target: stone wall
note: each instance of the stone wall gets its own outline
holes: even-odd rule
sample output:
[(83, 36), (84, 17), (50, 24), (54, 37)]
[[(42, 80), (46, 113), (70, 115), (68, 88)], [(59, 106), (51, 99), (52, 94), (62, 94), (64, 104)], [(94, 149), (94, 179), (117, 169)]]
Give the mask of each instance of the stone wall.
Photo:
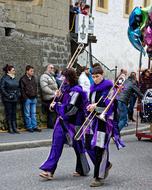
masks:
[(2, 74), (2, 67), (6, 64), (12, 64), (16, 67), (17, 75), (18, 77), (24, 73), (25, 67), (25, 66), (29, 64), (34, 66), (35, 67), (36, 75), (39, 76), (44, 71), (44, 67), (49, 63), (51, 63), (57, 66), (63, 67), (67, 64), (69, 53), (68, 40), (66, 39), (67, 38), (54, 36), (54, 35), (46, 37), (35, 37), (31, 35), (24, 35), (23, 37), (17, 36), (13, 35), (15, 36), (10, 36), (8, 37), (4, 36), (0, 36), (0, 68), (1, 66), (0, 74)]
[[(24, 73), (27, 64), (34, 66), (37, 79), (43, 72), (45, 67), (49, 62), (59, 67), (63, 67), (68, 63), (70, 53), (69, 49), (69, 37), (68, 33), (69, 13), (69, 5), (67, 0), (9, 0), (0, 0), (0, 65), (0, 76), (2, 76), (2, 69), (4, 65), (8, 64), (12, 64), (15, 66), (18, 80)], [(3, 119), (3, 114), (1, 114), (0, 125)], [(0, 112), (3, 108), (0, 104)]]
[(67, 0), (16, 0), (0, 0), (0, 4), (5, 10), (6, 21), (15, 23), (15, 26), (17, 30), (21, 30), (40, 33), (45, 34), (53, 34), (53, 35), (65, 37), (67, 35), (68, 31), (68, 27), (69, 4)]

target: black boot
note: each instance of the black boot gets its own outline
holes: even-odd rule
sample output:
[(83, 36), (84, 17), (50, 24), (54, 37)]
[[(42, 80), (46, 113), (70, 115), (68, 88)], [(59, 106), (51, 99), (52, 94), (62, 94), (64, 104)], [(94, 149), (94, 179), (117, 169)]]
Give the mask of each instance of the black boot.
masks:
[(16, 121), (12, 121), (12, 128), (14, 132), (19, 134), (20, 133), (17, 129), (17, 125)]
[(133, 114), (133, 113), (129, 111), (128, 112), (128, 118), (131, 122)]
[(14, 133), (12, 126), (12, 125), (11, 121), (7, 121), (7, 124), (8, 132), (12, 134)]

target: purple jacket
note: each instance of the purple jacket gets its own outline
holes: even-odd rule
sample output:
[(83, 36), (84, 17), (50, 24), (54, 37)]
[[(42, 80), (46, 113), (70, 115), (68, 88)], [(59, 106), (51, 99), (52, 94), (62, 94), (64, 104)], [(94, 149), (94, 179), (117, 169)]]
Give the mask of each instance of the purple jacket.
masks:
[[(86, 111), (86, 107), (88, 103), (87, 94), (83, 91), (81, 86), (77, 85), (72, 87), (68, 85), (66, 85), (62, 90), (63, 95), (60, 101), (56, 103), (55, 108), (54, 108), (58, 115), (61, 116), (66, 123), (70, 123), (74, 125), (80, 125), (84, 122)], [(72, 100), (72, 99), (74, 99), (73, 103)]]

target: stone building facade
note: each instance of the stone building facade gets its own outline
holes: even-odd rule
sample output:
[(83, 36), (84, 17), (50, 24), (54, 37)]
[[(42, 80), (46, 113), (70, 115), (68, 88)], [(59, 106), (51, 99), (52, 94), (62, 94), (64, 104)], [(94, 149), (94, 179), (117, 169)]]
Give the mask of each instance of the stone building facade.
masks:
[[(52, 63), (56, 66), (62, 67), (66, 65), (68, 61), (69, 57), (69, 36), (68, 32), (69, 28), (69, 2), (66, 0), (0, 0), (0, 76), (2, 76), (2, 70), (3, 66), (7, 64), (11, 64), (15, 66), (18, 79), (23, 75), (25, 70), (25, 66), (29, 64), (34, 66), (37, 79), (41, 75), (44, 70), (44, 68), (48, 63)], [(0, 123), (2, 120), (0, 118)]]
[(68, 1), (64, 0), (17, 0), (0, 0), (0, 40), (1, 44), (0, 47), (1, 51), (0, 58), (0, 68), (7, 63), (17, 65), (17, 71), (22, 71), (23, 74), (26, 63), (27, 64), (31, 64), (34, 66), (36, 66), (37, 74), (41, 74), (41, 68), (49, 63), (64, 65), (67, 63), (69, 53), (68, 30), (68, 23), (69, 6)]

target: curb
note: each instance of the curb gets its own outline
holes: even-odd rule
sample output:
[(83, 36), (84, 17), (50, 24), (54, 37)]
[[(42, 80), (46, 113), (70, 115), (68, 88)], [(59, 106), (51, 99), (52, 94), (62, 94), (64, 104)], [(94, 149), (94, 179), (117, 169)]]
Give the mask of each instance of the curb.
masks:
[[(130, 130), (125, 130), (121, 132), (121, 136), (131, 135), (136, 134), (136, 129), (128, 129)], [(139, 132), (144, 131), (145, 131), (149, 130), (149, 126), (145, 126), (147, 127), (140, 127), (138, 131), (141, 131)]]
[[(43, 147), (50, 146), (52, 142), (52, 139), (47, 139), (45, 140), (26, 141), (20, 142), (5, 143), (1, 143), (0, 146), (0, 152), (4, 151), (17, 150), (17, 149), (32, 148)], [(136, 129), (128, 129), (130, 130), (125, 130), (121, 132), (121, 136), (132, 135), (136, 133)], [(149, 126), (145, 127), (140, 127), (139, 131), (147, 131), (149, 128)]]
[(2, 151), (6, 151), (19, 149), (30, 148), (42, 147), (49, 146), (51, 145), (52, 141), (51, 139), (47, 139), (45, 140), (26, 141), (20, 142), (4, 143), (0, 144), (0, 152)]

